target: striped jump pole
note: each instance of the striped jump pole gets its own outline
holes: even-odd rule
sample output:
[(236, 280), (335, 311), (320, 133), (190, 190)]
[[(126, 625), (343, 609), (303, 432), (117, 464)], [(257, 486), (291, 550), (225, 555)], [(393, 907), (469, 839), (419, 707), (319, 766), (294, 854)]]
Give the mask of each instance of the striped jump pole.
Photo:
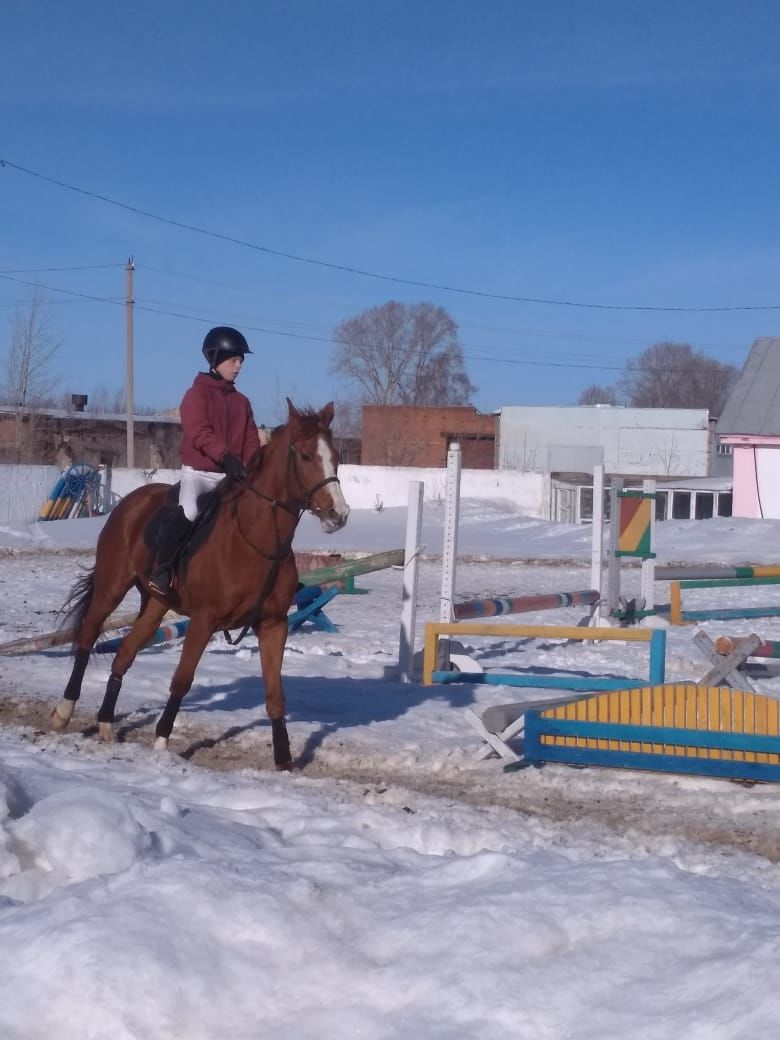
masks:
[(455, 621), (544, 610), (572, 606), (592, 606), (599, 602), (600, 594), (598, 590), (586, 590), (582, 591), (545, 594), (516, 597), (504, 597), (466, 601), (454, 604), (453, 610)]
[(693, 566), (685, 567), (668, 565), (656, 567), (655, 576), (657, 581), (744, 579), (755, 578), (780, 577), (780, 565), (759, 565), (724, 567), (713, 567)]
[[(161, 626), (157, 629), (149, 640), (145, 643), (143, 648), (177, 639), (184, 635), (190, 622), (190, 618), (184, 618)], [(96, 645), (94, 649), (96, 653), (109, 653), (116, 652), (130, 629), (129, 628), (114, 637)]]

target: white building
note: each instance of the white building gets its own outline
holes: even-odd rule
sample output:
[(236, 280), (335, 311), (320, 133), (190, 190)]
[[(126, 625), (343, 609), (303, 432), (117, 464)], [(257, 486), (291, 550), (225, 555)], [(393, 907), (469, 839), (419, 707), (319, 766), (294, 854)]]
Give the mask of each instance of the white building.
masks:
[(635, 477), (680, 478), (707, 476), (710, 472), (710, 436), (707, 409), (632, 408), (616, 406), (595, 405), (561, 407), (505, 406), (500, 409), (497, 455), (499, 468), (550, 474), (592, 474), (595, 465), (603, 464), (607, 474)]

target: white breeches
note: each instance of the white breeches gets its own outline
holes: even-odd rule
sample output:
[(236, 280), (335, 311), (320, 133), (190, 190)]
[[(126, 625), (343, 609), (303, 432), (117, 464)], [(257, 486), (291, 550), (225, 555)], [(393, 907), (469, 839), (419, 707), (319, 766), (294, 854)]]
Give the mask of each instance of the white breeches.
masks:
[(179, 501), (188, 520), (194, 521), (198, 513), (197, 500), (199, 495), (212, 490), (224, 477), (224, 473), (200, 471), (186, 465), (182, 467)]

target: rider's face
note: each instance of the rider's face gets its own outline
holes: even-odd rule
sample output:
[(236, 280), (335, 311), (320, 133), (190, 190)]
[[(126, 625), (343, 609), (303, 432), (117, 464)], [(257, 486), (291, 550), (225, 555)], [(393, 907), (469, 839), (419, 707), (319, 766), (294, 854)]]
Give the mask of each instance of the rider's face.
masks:
[(216, 370), (227, 382), (234, 382), (238, 375), (243, 362), (243, 357), (239, 355), (228, 358), (217, 365)]

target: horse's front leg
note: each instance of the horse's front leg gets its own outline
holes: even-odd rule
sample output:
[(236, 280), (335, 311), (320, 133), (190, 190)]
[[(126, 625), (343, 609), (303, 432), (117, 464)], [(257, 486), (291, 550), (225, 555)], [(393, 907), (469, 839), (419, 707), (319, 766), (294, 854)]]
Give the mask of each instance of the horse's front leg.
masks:
[(277, 770), (290, 770), (293, 766), (285, 718), (285, 700), (281, 675), (284, 650), (288, 633), (288, 622), (286, 616), (280, 618), (268, 618), (261, 621), (257, 630), (263, 679), (264, 680), (266, 709), (272, 728), (274, 762)]
[(167, 750), (169, 738), (183, 698), (192, 686), (197, 666), (214, 631), (214, 627), (210, 618), (199, 615), (193, 617), (187, 629), (179, 662), (170, 685), (170, 695), (165, 708), (156, 726), (154, 746), (156, 750)]

